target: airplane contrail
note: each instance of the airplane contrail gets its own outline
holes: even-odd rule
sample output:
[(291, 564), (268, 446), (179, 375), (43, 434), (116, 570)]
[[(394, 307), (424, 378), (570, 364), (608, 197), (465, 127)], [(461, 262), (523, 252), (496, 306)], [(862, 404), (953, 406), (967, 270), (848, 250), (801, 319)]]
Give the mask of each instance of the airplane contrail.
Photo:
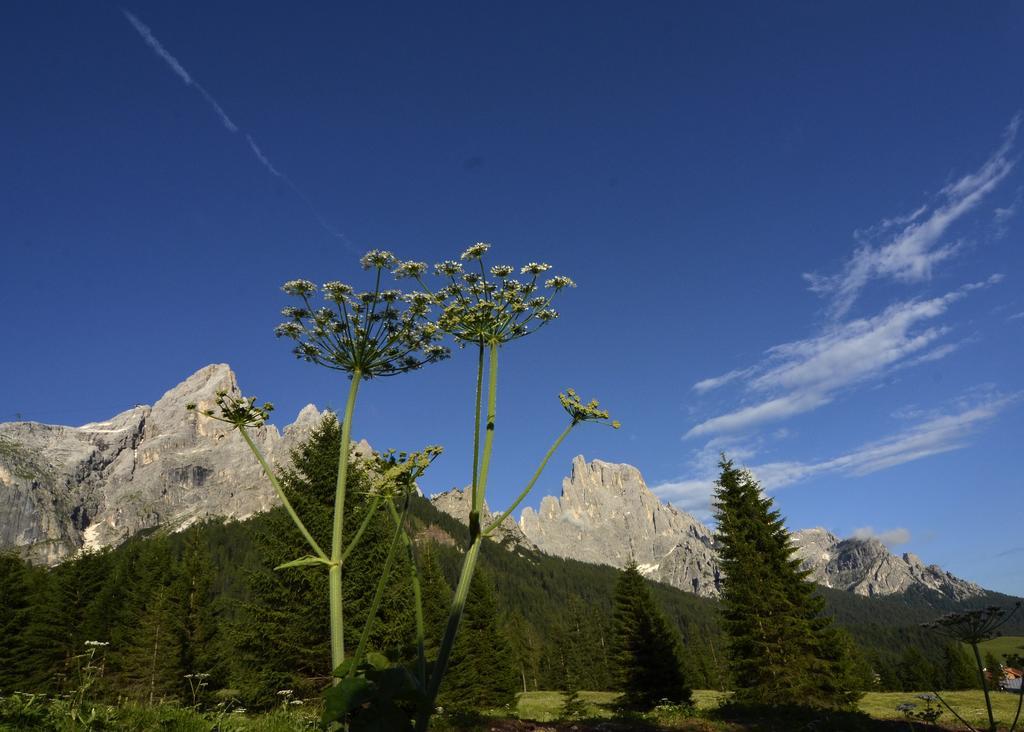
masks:
[(239, 128), (229, 117), (222, 108), (203, 86), (196, 81), (180, 63), (153, 35), (150, 28), (143, 23), (133, 14), (126, 10), (122, 10), (123, 14), (154, 52), (167, 63), (170, 68), (179, 76), (186, 85), (194, 87), (210, 105), (220, 118), (225, 127), (232, 132), (237, 132)]
[[(228, 115), (217, 101), (184, 67), (160, 42), (153, 34), (150, 28), (131, 12), (122, 8), (122, 13), (146, 43), (170, 68), (186, 85), (195, 88), (217, 115), (226, 129), (232, 133), (238, 133), (241, 129)], [(250, 149), (260, 164), (270, 173), (282, 181), (303, 201), (318, 224), (325, 232), (340, 240), (350, 249), (355, 252), (355, 248), (346, 236), (330, 225), (316, 209), (311, 200), (290, 178), (275, 167), (250, 134), (244, 133)]]

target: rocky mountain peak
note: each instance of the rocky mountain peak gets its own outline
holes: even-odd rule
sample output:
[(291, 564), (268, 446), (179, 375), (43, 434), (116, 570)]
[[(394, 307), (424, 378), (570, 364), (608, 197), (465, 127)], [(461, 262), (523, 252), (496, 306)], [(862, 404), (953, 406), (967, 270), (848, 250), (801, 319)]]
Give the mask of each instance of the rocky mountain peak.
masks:
[(573, 460), (571, 474), (563, 480), (560, 498), (544, 496), (538, 510), (524, 509), (519, 524), (526, 537), (546, 553), (593, 563), (608, 564), (621, 568), (634, 560), (644, 575), (702, 595), (717, 594), (718, 570), (711, 532), (692, 516), (660, 501), (647, 486), (639, 470), (632, 466), (595, 460), (588, 463), (582, 455)]
[[(162, 525), (180, 526), (208, 516), (243, 518), (276, 505), (276, 497), (242, 438), (223, 423), (185, 409), (189, 402), (213, 408), (218, 390), (240, 395), (235, 375), (225, 363), (203, 367), (163, 395), (153, 406), (138, 405), (109, 419), (76, 427), (21, 422), (0, 424), (0, 539), (0, 550), (13, 548), (32, 560), (53, 564), (85, 548), (97, 548), (117, 543), (141, 529)], [(321, 415), (311, 404), (283, 437), (271, 424), (252, 431), (252, 438), (270, 460), (283, 461)]]
[(874, 537), (840, 539), (822, 528), (794, 531), (791, 540), (796, 549), (795, 556), (801, 560), (803, 567), (811, 572), (810, 578), (822, 585), (866, 596), (887, 595), (903, 592), (913, 587), (924, 587), (956, 600), (963, 599), (981, 594), (983, 590), (979, 586), (956, 577), (935, 565), (927, 566), (914, 554), (905, 553), (897, 557), (880, 541)]
[[(431, 496), (430, 500), (434, 507), (463, 523), (468, 525), (470, 510), (470, 492), (468, 487), (463, 489), (455, 488)], [(510, 515), (505, 518), (492, 535), (495, 541), (510, 550), (520, 547), (532, 549), (536, 548), (527, 538)], [(488, 526), (496, 518), (485, 500), (481, 513), (481, 522), (484, 527)]]

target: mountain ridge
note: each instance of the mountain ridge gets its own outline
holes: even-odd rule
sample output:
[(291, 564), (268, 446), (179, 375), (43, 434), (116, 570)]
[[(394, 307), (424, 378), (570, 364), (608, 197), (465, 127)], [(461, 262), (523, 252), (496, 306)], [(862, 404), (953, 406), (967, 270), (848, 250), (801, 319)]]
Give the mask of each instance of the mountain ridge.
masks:
[[(159, 526), (183, 527), (207, 517), (241, 519), (277, 506), (277, 499), (243, 440), (227, 425), (184, 409), (192, 401), (202, 408), (212, 407), (220, 389), (239, 396), (237, 377), (226, 363), (203, 367), (163, 394), (152, 406), (138, 405), (106, 420), (74, 427), (28, 422), (0, 423), (0, 488), (6, 495), (0, 505), (0, 550), (13, 549), (34, 562), (56, 564), (82, 551), (117, 544), (138, 531)], [(692, 515), (662, 501), (649, 489), (637, 467), (575, 457), (559, 497), (543, 496), (538, 509), (525, 508), (518, 523), (509, 516), (493, 536), (508, 548), (536, 549), (555, 556), (621, 568), (633, 560), (647, 577), (704, 597), (718, 596), (722, 580), (711, 530)], [(983, 593), (982, 589), (908, 553), (899, 558), (872, 539), (841, 539), (822, 528), (793, 531), (793, 543), (812, 579), (825, 586), (867, 596), (889, 595), (920, 587), (958, 600)], [(282, 431), (269, 424), (251, 431), (251, 436), (269, 460), (281, 463), (324, 415), (310, 403)], [(432, 496), (435, 507), (466, 523), (469, 503), (463, 490), (455, 489)], [(485, 522), (493, 516), (485, 506)], [(363, 442), (356, 449), (370, 450)]]

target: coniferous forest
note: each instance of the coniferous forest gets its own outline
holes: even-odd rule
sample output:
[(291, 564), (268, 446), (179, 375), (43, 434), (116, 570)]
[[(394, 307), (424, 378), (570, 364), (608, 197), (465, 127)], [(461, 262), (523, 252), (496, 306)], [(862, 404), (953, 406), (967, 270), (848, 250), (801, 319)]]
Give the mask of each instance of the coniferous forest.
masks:
[[(155, 531), (133, 537), (116, 548), (86, 554), (51, 569), (31, 566), (11, 555), (0, 557), (0, 695), (21, 692), (66, 693), (80, 685), (83, 667), (102, 668), (88, 689), (93, 698), (200, 705), (231, 698), (252, 711), (279, 706), (283, 693), (298, 700), (318, 697), (330, 680), (324, 575), (314, 568), (275, 572), (274, 568), (302, 551), (302, 541), (281, 508), (241, 522), (207, 521), (178, 532)], [(471, 584), (466, 614), (439, 697), (441, 705), (477, 709), (509, 705), (517, 692), (537, 690), (613, 690), (622, 692), (625, 706), (649, 707), (661, 700), (688, 703), (691, 689), (735, 689), (737, 645), (724, 632), (745, 619), (729, 610), (740, 601), (726, 592), (723, 616), (719, 603), (644, 580), (635, 568), (619, 571), (489, 542), (482, 549), (482, 570)], [(806, 663), (822, 665), (842, 650), (844, 682), (850, 691), (972, 688), (979, 683), (964, 649), (919, 626), (954, 605), (927, 596), (867, 599), (818, 587), (806, 599), (810, 613), (786, 626), (814, 636), (819, 652)], [(385, 587), (369, 638), (370, 648), (396, 662), (413, 663), (413, 606), (402, 582), (413, 556), (419, 565), (428, 662), (435, 657), (468, 528), (416, 496), (411, 507), (413, 555), (397, 555), (393, 586)], [(280, 473), (288, 496), (316, 537), (329, 530), (334, 476), (341, 436), (337, 420), (328, 416), (292, 457), (292, 465)], [(362, 631), (392, 529), (388, 514), (379, 510), (366, 521), (363, 550), (346, 566), (351, 599), (347, 609), (354, 639)], [(344, 517), (353, 532), (365, 521), (371, 467), (357, 461), (348, 478), (352, 509)], [(736, 576), (752, 563), (739, 552), (725, 556)], [(745, 671), (741, 660), (739, 675), (771, 672), (770, 664), (757, 662)], [(777, 517), (762, 541), (782, 542)], [(725, 467), (734, 492), (742, 488), (742, 477)], [(790, 680), (797, 660), (787, 660)], [(822, 675), (809, 666), (808, 679)]]

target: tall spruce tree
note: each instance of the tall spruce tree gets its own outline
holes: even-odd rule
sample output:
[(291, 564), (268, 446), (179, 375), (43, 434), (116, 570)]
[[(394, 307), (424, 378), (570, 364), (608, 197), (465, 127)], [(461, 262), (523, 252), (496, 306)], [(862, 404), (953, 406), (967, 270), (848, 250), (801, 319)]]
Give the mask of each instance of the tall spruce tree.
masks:
[(851, 708), (858, 697), (846, 651), (847, 640), (836, 632), (830, 617), (823, 616), (824, 602), (795, 557), (782, 517), (748, 471), (738, 469), (723, 457), (715, 497), (717, 528), (715, 538), (725, 579), (722, 591), (721, 613), (728, 640), (728, 659), (737, 702), (776, 705), (803, 705), (828, 708)]
[(0, 696), (20, 689), (22, 660), (26, 650), (23, 632), (27, 623), (30, 609), (28, 600), (29, 580), (29, 570), (26, 564), (18, 557), (12, 554), (0, 554), (0, 640)]
[(512, 702), (520, 682), (514, 663), (512, 649), (498, 622), (498, 609), (493, 582), (487, 571), (478, 569), (471, 582), (464, 616), (441, 687), (438, 700), (442, 706), (459, 709), (476, 710), (501, 706)]
[[(273, 567), (305, 555), (309, 549), (282, 509), (263, 516), (252, 538), (262, 562), (249, 573), (249, 596), (231, 624), (230, 641), (234, 649), (230, 675), (232, 687), (242, 691), (242, 700), (249, 706), (267, 706), (278, 702), (277, 690), (293, 689), (297, 696), (315, 695), (330, 681), (328, 612), (324, 599), (328, 593), (326, 574), (317, 567), (274, 571)], [(330, 546), (341, 429), (333, 414), (327, 414), (302, 445), (291, 451), (291, 466), (282, 471), (282, 485), (297, 513), (321, 546)], [(344, 573), (346, 648), (353, 651), (365, 626), (371, 602), (396, 527), (384, 506), (377, 506), (365, 529), (358, 547), (345, 562)], [(369, 650), (380, 651), (395, 660), (411, 660), (413, 654), (414, 616), (409, 587), (409, 558), (403, 551), (398, 553), (369, 635)], [(378, 467), (369, 460), (354, 460), (349, 466), (344, 536), (353, 538), (373, 504), (367, 498), (371, 483), (370, 472)]]
[(635, 563), (630, 563), (619, 577), (615, 588), (613, 613), (614, 687), (623, 693), (620, 702), (626, 708), (643, 710), (652, 708), (662, 701), (684, 704), (690, 703), (692, 692), (683, 672), (681, 646), (678, 635), (656, 605)]

